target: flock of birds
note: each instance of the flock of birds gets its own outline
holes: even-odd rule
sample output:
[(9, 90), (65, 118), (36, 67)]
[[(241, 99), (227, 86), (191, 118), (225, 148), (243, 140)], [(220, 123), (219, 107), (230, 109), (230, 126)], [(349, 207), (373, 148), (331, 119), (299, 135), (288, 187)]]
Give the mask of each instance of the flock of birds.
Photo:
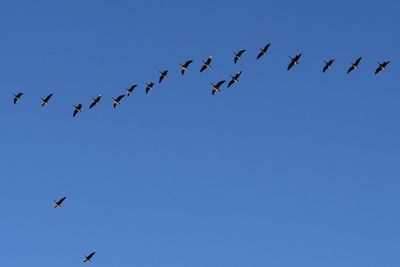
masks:
[[(125, 93), (120, 95), (116, 98), (112, 98), (113, 102), (112, 101), (113, 109), (117, 107), (125, 97), (131, 96), (138, 85), (135, 84), (127, 88)], [(298, 53), (293, 57), (289, 57), (290, 61), (287, 67), (287, 71), (291, 70), (295, 66), (299, 64), (302, 54)], [(217, 92), (221, 92), (221, 87), (227, 80), (221, 80), (215, 83), (211, 83), (211, 94), (213, 95)], [(228, 88), (239, 82), (242, 72), (241, 70), (232, 76), (227, 86)], [(260, 48), (256, 58), (258, 60), (262, 57), (267, 55), (271, 44), (267, 43), (264, 47)], [(180, 65), (180, 71), (183, 76), (189, 70), (190, 66), (193, 62), (193, 60), (187, 60), (186, 62)], [(210, 68), (213, 58), (211, 54), (203, 63), (200, 69), (200, 73)], [(362, 57), (358, 57), (350, 66), (347, 71), (348, 74), (355, 70), (357, 70), (362, 59)], [(332, 58), (327, 61), (324, 61), (324, 65), (322, 69), (323, 74), (332, 67), (336, 59)], [(377, 62), (379, 63), (374, 73), (377, 74), (382, 71), (385, 70), (390, 61)], [(89, 109), (91, 109), (100, 104), (102, 97), (101, 93), (95, 97), (93, 97)], [(243, 56), (246, 51), (247, 50), (243, 49), (234, 53), (234, 64), (236, 64)], [(83, 104), (80, 103), (72, 106), (74, 107), (72, 115), (74, 117), (83, 110)], [(41, 106), (43, 107), (48, 105), (54, 94), (52, 93), (41, 99)], [(160, 71), (158, 83), (161, 84), (163, 80), (167, 78), (169, 70)], [(21, 100), (24, 94), (23, 92), (19, 92), (14, 95), (13, 103), (16, 104)], [(147, 95), (154, 87), (155, 82), (151, 82), (146, 84), (145, 91)]]

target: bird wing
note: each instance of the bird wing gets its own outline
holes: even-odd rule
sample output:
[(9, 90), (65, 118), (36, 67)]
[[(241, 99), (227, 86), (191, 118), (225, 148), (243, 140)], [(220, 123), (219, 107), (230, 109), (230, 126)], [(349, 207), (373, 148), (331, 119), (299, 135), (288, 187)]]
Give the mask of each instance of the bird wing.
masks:
[(356, 65), (357, 67), (360, 62), (362, 58), (363, 57), (361, 57), (357, 58), (357, 59), (354, 63), (355, 67)]
[(270, 43), (269, 43), (264, 47), (264, 51), (267, 51), (269, 49), (270, 45)]
[(18, 98), (16, 97), (14, 97), (13, 102), (15, 105), (18, 100)]
[(328, 64), (326, 64), (323, 68), (322, 72), (324, 73), (328, 68)]
[(89, 259), (91, 259), (95, 254), (95, 252), (90, 253), (87, 257)]
[(221, 85), (225, 83), (225, 80), (222, 80), (218, 82), (215, 86), (215, 87), (219, 88)]
[(125, 96), (126, 95), (119, 95), (116, 100), (118, 102), (122, 100)]
[(377, 69), (376, 67), (375, 74), (377, 74), (383, 69), (379, 66)]
[(97, 101), (93, 101), (89, 107), (89, 109), (93, 108), (97, 103), (95, 102)]
[(239, 59), (239, 56), (237, 55), (235, 55), (234, 60), (234, 64), (236, 64)]
[(185, 62), (184, 66), (187, 68), (193, 61), (194, 60), (189, 60)]
[(73, 117), (75, 117), (78, 112), (78, 110), (76, 108), (73, 113)]
[(49, 94), (45, 99), (45, 102), (48, 102), (51, 98), (53, 95), (53, 93)]
[(67, 197), (64, 197), (60, 199), (57, 203), (59, 205), (61, 205), (66, 198)]
[(204, 71), (206, 68), (207, 70), (207, 66), (205, 63), (200, 70), (200, 73)]
[(265, 54), (262, 52), (260, 52), (257, 56), (256, 60), (257, 58), (257, 60)]
[(292, 60), (289, 64), (287, 68), (287, 70), (290, 70), (294, 65), (294, 61)]
[(228, 86), (228, 88), (234, 84), (234, 79), (231, 79), (230, 82), (229, 81), (227, 88)]

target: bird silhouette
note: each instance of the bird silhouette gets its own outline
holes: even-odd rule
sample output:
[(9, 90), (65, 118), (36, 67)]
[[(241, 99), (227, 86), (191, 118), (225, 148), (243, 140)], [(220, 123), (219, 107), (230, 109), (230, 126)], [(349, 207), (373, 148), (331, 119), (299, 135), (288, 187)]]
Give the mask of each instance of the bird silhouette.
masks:
[(333, 64), (335, 60), (333, 57), (332, 59), (328, 60), (330, 61), (325, 61), (324, 60), (325, 64), (322, 71), (324, 73), (327, 71), (325, 70), (331, 69)]
[(112, 98), (113, 100), (113, 107), (114, 109), (119, 105), (121, 100), (126, 96), (124, 95), (120, 95), (115, 99), (116, 98)]
[(102, 97), (102, 95), (100, 94), (94, 98), (92, 98), (93, 102), (90, 104), (89, 109), (91, 109), (100, 103), (100, 101)]
[(60, 208), (63, 206), (61, 206), (64, 201), (66, 198), (67, 197), (63, 197), (57, 201), (54, 200), (53, 208)]
[(20, 92), (16, 94), (12, 94), (14, 95), (13, 101), (14, 105), (19, 101), (20, 101), (22, 97), (24, 94), (25, 93)]
[(131, 88), (126, 89), (126, 96), (128, 96), (128, 97), (132, 94), (134, 90), (137, 86), (137, 84), (135, 84), (130, 87)]
[(188, 71), (190, 64), (192, 64), (193, 60), (187, 60), (184, 64), (180, 64), (181, 69), (181, 73), (183, 76), (185, 72)]
[(214, 57), (210, 56), (209, 56), (206, 61), (203, 61), (203, 65), (200, 70), (200, 73), (207, 69), (211, 67), (212, 58)]
[(233, 54), (235, 54), (234, 59), (234, 63), (235, 65), (238, 61), (239, 60), (242, 58), (243, 53), (244, 53), (247, 51), (243, 49), (241, 50), (236, 53)]
[(289, 56), (289, 57), (291, 60), (291, 61), (288, 66), (287, 68), (288, 72), (294, 65), (297, 65), (300, 58), (302, 54), (300, 53), (298, 54), (293, 58)]
[(361, 57), (357, 58), (353, 63), (352, 61), (351, 65), (347, 71), (348, 74), (354, 70), (354, 69), (358, 69), (358, 65), (359, 65), (362, 58), (363, 57)]
[(76, 105), (72, 106), (74, 107), (73, 116), (74, 117), (79, 113), (82, 111), (82, 104), (77, 104), (79, 105), (74, 106)]
[(154, 83), (152, 82), (150, 83), (146, 83), (146, 93), (147, 95), (149, 91), (153, 89), (154, 85)]
[(260, 50), (259, 54), (258, 54), (256, 59), (258, 60), (259, 59), (263, 56), (266, 55), (270, 46), (270, 43), (268, 43), (268, 44), (263, 47), (265, 48), (260, 48)]
[(83, 263), (84, 262), (91, 262), (92, 257), (94, 256), (96, 252), (92, 252), (88, 255), (84, 255)]
[(165, 70), (161, 72), (160, 70), (159, 85), (163, 80), (164, 79), (166, 78), (168, 74), (168, 70)]
[(391, 62), (389, 61), (385, 61), (382, 63), (378, 62), (378, 66), (375, 71), (375, 75), (379, 73), (380, 72), (385, 70), (387, 65)]
[(242, 72), (241, 69), (240, 71), (235, 74), (236, 75), (231, 75), (231, 79), (227, 86), (228, 88), (234, 84), (239, 82), (239, 78)]
[(41, 106), (43, 107), (47, 105), (48, 105), (50, 99), (52, 98), (53, 94), (52, 92), (51, 94), (50, 94), (46, 97), (45, 98), (41, 98)]
[(225, 82), (225, 80), (222, 80), (220, 81), (215, 84), (211, 83), (212, 87), (212, 91), (211, 92), (213, 96), (216, 92), (220, 92), (220, 90), (221, 84), (222, 86)]

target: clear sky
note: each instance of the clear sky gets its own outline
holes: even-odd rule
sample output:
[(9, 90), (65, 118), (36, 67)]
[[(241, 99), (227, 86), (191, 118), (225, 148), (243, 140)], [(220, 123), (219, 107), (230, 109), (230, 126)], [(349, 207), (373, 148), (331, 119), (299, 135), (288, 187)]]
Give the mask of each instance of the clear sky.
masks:
[[(400, 168), (400, 122), (399, 1), (119, 1), (0, 1), (0, 115), (1, 125), (0, 152), (0, 265), (10, 267), (65, 267), (82, 266), (82, 256), (92, 251), (97, 251), (90, 266), (190, 267), (341, 266), (398, 266), (400, 261)], [(241, 82), (211, 97), (210, 83), (226, 78), (242, 69)], [(111, 100), (133, 83), (139, 84), (137, 91), (114, 110)], [(148, 95), (144, 94), (145, 83), (157, 80), (162, 69), (170, 69), (170, 75)], [(289, 57), (299, 52), (303, 53), (300, 64), (286, 72)], [(271, 41), (270, 54), (258, 61), (254, 60), (259, 48)], [(213, 67), (200, 75), (201, 62), (209, 55), (214, 55)], [(377, 61), (391, 60), (388, 70), (373, 76)], [(192, 68), (182, 77), (179, 72), (179, 63), (193, 58)], [(349, 63), (359, 56), (363, 57), (359, 70), (346, 74)], [(103, 93), (102, 104), (88, 111), (91, 97)], [(333, 68), (322, 75), (323, 59), (336, 58)], [(248, 49), (237, 66), (233, 64), (233, 51)], [(40, 98), (52, 92), (54, 96), (48, 107), (40, 108)], [(67, 196), (62, 209), (52, 209), (52, 200)], [(26, 94), (16, 106), (12, 104), (12, 94), (22, 90)], [(73, 104), (84, 104), (84, 111), (72, 119)]]

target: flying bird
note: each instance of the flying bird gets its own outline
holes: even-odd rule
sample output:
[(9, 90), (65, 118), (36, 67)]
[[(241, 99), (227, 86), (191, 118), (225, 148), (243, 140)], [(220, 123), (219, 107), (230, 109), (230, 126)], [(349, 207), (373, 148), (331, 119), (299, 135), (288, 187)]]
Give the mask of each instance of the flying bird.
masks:
[(147, 95), (149, 91), (153, 89), (154, 85), (154, 83), (152, 82), (150, 83), (146, 83), (146, 93)]
[(159, 84), (160, 83), (161, 83), (163, 79), (165, 79), (166, 78), (168, 74), (168, 70), (165, 70), (161, 72), (160, 70)]
[(231, 75), (231, 79), (227, 86), (228, 88), (234, 84), (239, 82), (239, 78), (242, 72), (243, 71), (241, 71), (237, 72), (235, 75)]
[(217, 91), (220, 92), (220, 89), (221, 85), (225, 83), (225, 80), (222, 80), (220, 81), (216, 84), (211, 83), (212, 87), (212, 91), (211, 92), (213, 96)]
[(382, 71), (384, 71), (386, 67), (390, 62), (391, 61), (385, 61), (382, 63), (378, 62), (378, 66), (375, 71), (375, 75)]
[(121, 100), (126, 96), (124, 95), (120, 95), (115, 99), (116, 98), (112, 98), (113, 100), (113, 107), (114, 109), (119, 105)]
[(297, 65), (300, 58), (302, 54), (300, 53), (298, 54), (293, 58), (289, 56), (289, 57), (291, 60), (291, 61), (288, 66), (287, 68), (288, 72), (294, 65)]
[(270, 43), (268, 43), (264, 48), (260, 48), (260, 51), (258, 55), (257, 56), (257, 60), (263, 56), (266, 55), (270, 46)]
[(181, 69), (181, 73), (183, 76), (185, 72), (188, 71), (189, 67), (189, 65), (194, 61), (192, 60), (187, 60), (184, 64), (180, 64)]
[(137, 86), (137, 84), (135, 84), (130, 87), (131, 88), (126, 89), (126, 96), (128, 96), (128, 97), (132, 94), (134, 90)]
[(14, 95), (13, 103), (16, 104), (18, 100), (19, 101), (20, 101), (22, 97), (24, 94), (25, 93), (20, 92), (16, 94), (12, 94)]
[(54, 200), (53, 208), (61, 208), (62, 203), (63, 203), (66, 198), (67, 197), (63, 197), (57, 201)]
[(200, 70), (200, 73), (207, 69), (208, 68), (212, 67), (211, 66), (212, 56), (209, 56), (206, 61), (203, 61), (203, 65)]
[(358, 66), (362, 58), (363, 57), (361, 57), (357, 58), (353, 63), (352, 61), (351, 65), (347, 71), (348, 74), (355, 69), (358, 69)]
[(235, 51), (234, 55), (235, 53), (234, 62), (235, 64), (241, 59), (244, 52), (245, 52), (247, 51), (243, 49), (243, 50), (238, 51), (237, 54)]
[(74, 109), (73, 113), (73, 117), (74, 117), (79, 113), (82, 111), (82, 104), (77, 104), (79, 105), (74, 106), (76, 105), (73, 105)]
[(88, 255), (84, 255), (84, 259), (83, 262), (91, 262), (92, 257), (94, 256), (96, 252), (93, 252)]
[(333, 64), (335, 60), (333, 57), (332, 59), (328, 60), (330, 61), (325, 61), (324, 60), (325, 64), (322, 71), (324, 73), (327, 71), (325, 70), (331, 69)]
[(53, 95), (53, 93), (50, 94), (46, 97), (45, 98), (41, 98), (41, 106), (43, 107), (47, 105), (48, 105), (49, 101)]
[(93, 101), (89, 107), (89, 109), (91, 109), (100, 103), (100, 101), (102, 97), (102, 95), (100, 94), (94, 98), (93, 99), (92, 97)]

